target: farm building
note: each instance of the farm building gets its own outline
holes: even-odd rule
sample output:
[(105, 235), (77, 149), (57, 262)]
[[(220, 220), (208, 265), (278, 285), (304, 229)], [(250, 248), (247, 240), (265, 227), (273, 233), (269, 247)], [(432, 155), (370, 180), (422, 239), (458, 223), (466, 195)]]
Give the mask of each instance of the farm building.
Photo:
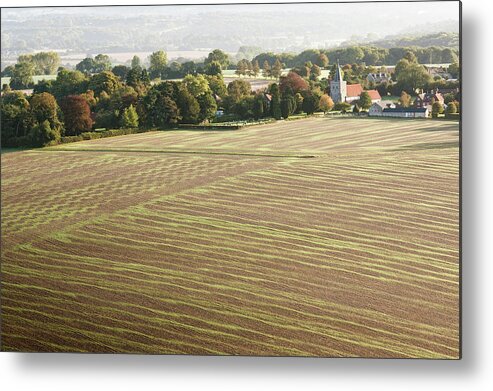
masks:
[[(398, 107), (396, 108), (383, 108), (380, 116), (384, 117), (408, 118), (427, 118), (429, 114), (428, 108), (403, 107)], [(374, 116), (378, 116), (380, 115), (372, 115)], [(368, 114), (371, 115), (373, 114)]]
[(380, 102), (374, 102), (370, 108), (369, 111), (369, 116), (383, 116), (383, 110), (387, 108), (395, 108), (395, 104), (392, 103), (379, 101)]

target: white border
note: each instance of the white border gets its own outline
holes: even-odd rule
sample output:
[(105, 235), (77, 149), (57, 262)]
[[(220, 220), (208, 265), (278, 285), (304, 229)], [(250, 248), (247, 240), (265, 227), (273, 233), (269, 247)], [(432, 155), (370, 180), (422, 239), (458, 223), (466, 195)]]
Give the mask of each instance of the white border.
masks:
[[(480, 0), (463, 0), (463, 107), (465, 112), (463, 126), (463, 355), (462, 361), (318, 359), (275, 358), (248, 358), (92, 355), (28, 354), (0, 353), (0, 387), (6, 390), (107, 390), (146, 390), (150, 389), (191, 390), (314, 390), (318, 389), (343, 391), (350, 390), (380, 391), (465, 390), (488, 390), (493, 388), (492, 362), (493, 308), (491, 301), (493, 294), (493, 258), (491, 252), (493, 196), (492, 191), (493, 130), (490, 106), (492, 101), (492, 60), (491, 40), (493, 36), (491, 2)], [(164, 0), (110, 0), (50, 1), (2, 0), (1, 6), (122, 4), (207, 3), (199, 0), (168, 1)], [(214, 3), (231, 3), (239, 1), (213, 0)]]

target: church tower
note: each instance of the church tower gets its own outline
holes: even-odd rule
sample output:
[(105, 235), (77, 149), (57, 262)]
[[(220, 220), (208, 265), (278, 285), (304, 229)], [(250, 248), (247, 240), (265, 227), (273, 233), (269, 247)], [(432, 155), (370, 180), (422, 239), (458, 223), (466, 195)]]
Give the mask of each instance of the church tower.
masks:
[(343, 80), (342, 73), (338, 60), (337, 65), (337, 69), (332, 81), (330, 81), (330, 95), (334, 102), (334, 103), (343, 102), (346, 100), (347, 92), (347, 82)]

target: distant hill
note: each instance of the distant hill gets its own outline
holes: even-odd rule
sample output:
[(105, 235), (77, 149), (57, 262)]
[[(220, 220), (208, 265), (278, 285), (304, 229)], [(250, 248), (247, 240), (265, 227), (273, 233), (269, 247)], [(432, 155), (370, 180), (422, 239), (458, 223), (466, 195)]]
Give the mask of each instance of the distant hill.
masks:
[(430, 47), (434, 46), (455, 49), (459, 49), (459, 34), (454, 32), (440, 32), (420, 36), (412, 35), (403, 35), (387, 37), (383, 39), (371, 42), (369, 45), (382, 48), (403, 47)]

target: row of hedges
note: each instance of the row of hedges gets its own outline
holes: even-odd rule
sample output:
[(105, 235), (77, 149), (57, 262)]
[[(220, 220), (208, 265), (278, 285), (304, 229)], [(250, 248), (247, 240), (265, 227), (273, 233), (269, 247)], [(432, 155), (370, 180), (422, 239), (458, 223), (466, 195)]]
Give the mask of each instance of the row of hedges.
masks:
[(100, 131), (86, 132), (82, 133), (77, 136), (65, 136), (61, 138), (60, 143), (68, 143), (86, 140), (89, 140), (102, 138), (118, 136), (139, 133), (150, 131), (146, 129), (132, 128), (127, 129), (113, 129)]
[[(88, 140), (132, 134), (146, 132), (151, 130), (145, 129), (130, 128), (126, 129), (118, 129), (102, 130), (82, 133), (76, 136), (64, 136), (58, 141), (52, 141), (46, 146), (51, 146), (55, 145), (87, 140)], [(29, 136), (21, 136), (23, 137), (11, 138), (7, 140), (2, 140), (2, 147), (13, 148), (25, 147), (31, 145), (31, 140)]]
[(249, 121), (245, 120), (239, 121), (231, 121), (219, 123), (203, 124), (197, 124), (199, 125), (191, 124), (179, 124), (178, 128), (190, 129), (207, 130), (235, 130), (240, 129), (244, 127), (267, 124), (276, 121), (272, 118), (267, 119), (255, 120)]

